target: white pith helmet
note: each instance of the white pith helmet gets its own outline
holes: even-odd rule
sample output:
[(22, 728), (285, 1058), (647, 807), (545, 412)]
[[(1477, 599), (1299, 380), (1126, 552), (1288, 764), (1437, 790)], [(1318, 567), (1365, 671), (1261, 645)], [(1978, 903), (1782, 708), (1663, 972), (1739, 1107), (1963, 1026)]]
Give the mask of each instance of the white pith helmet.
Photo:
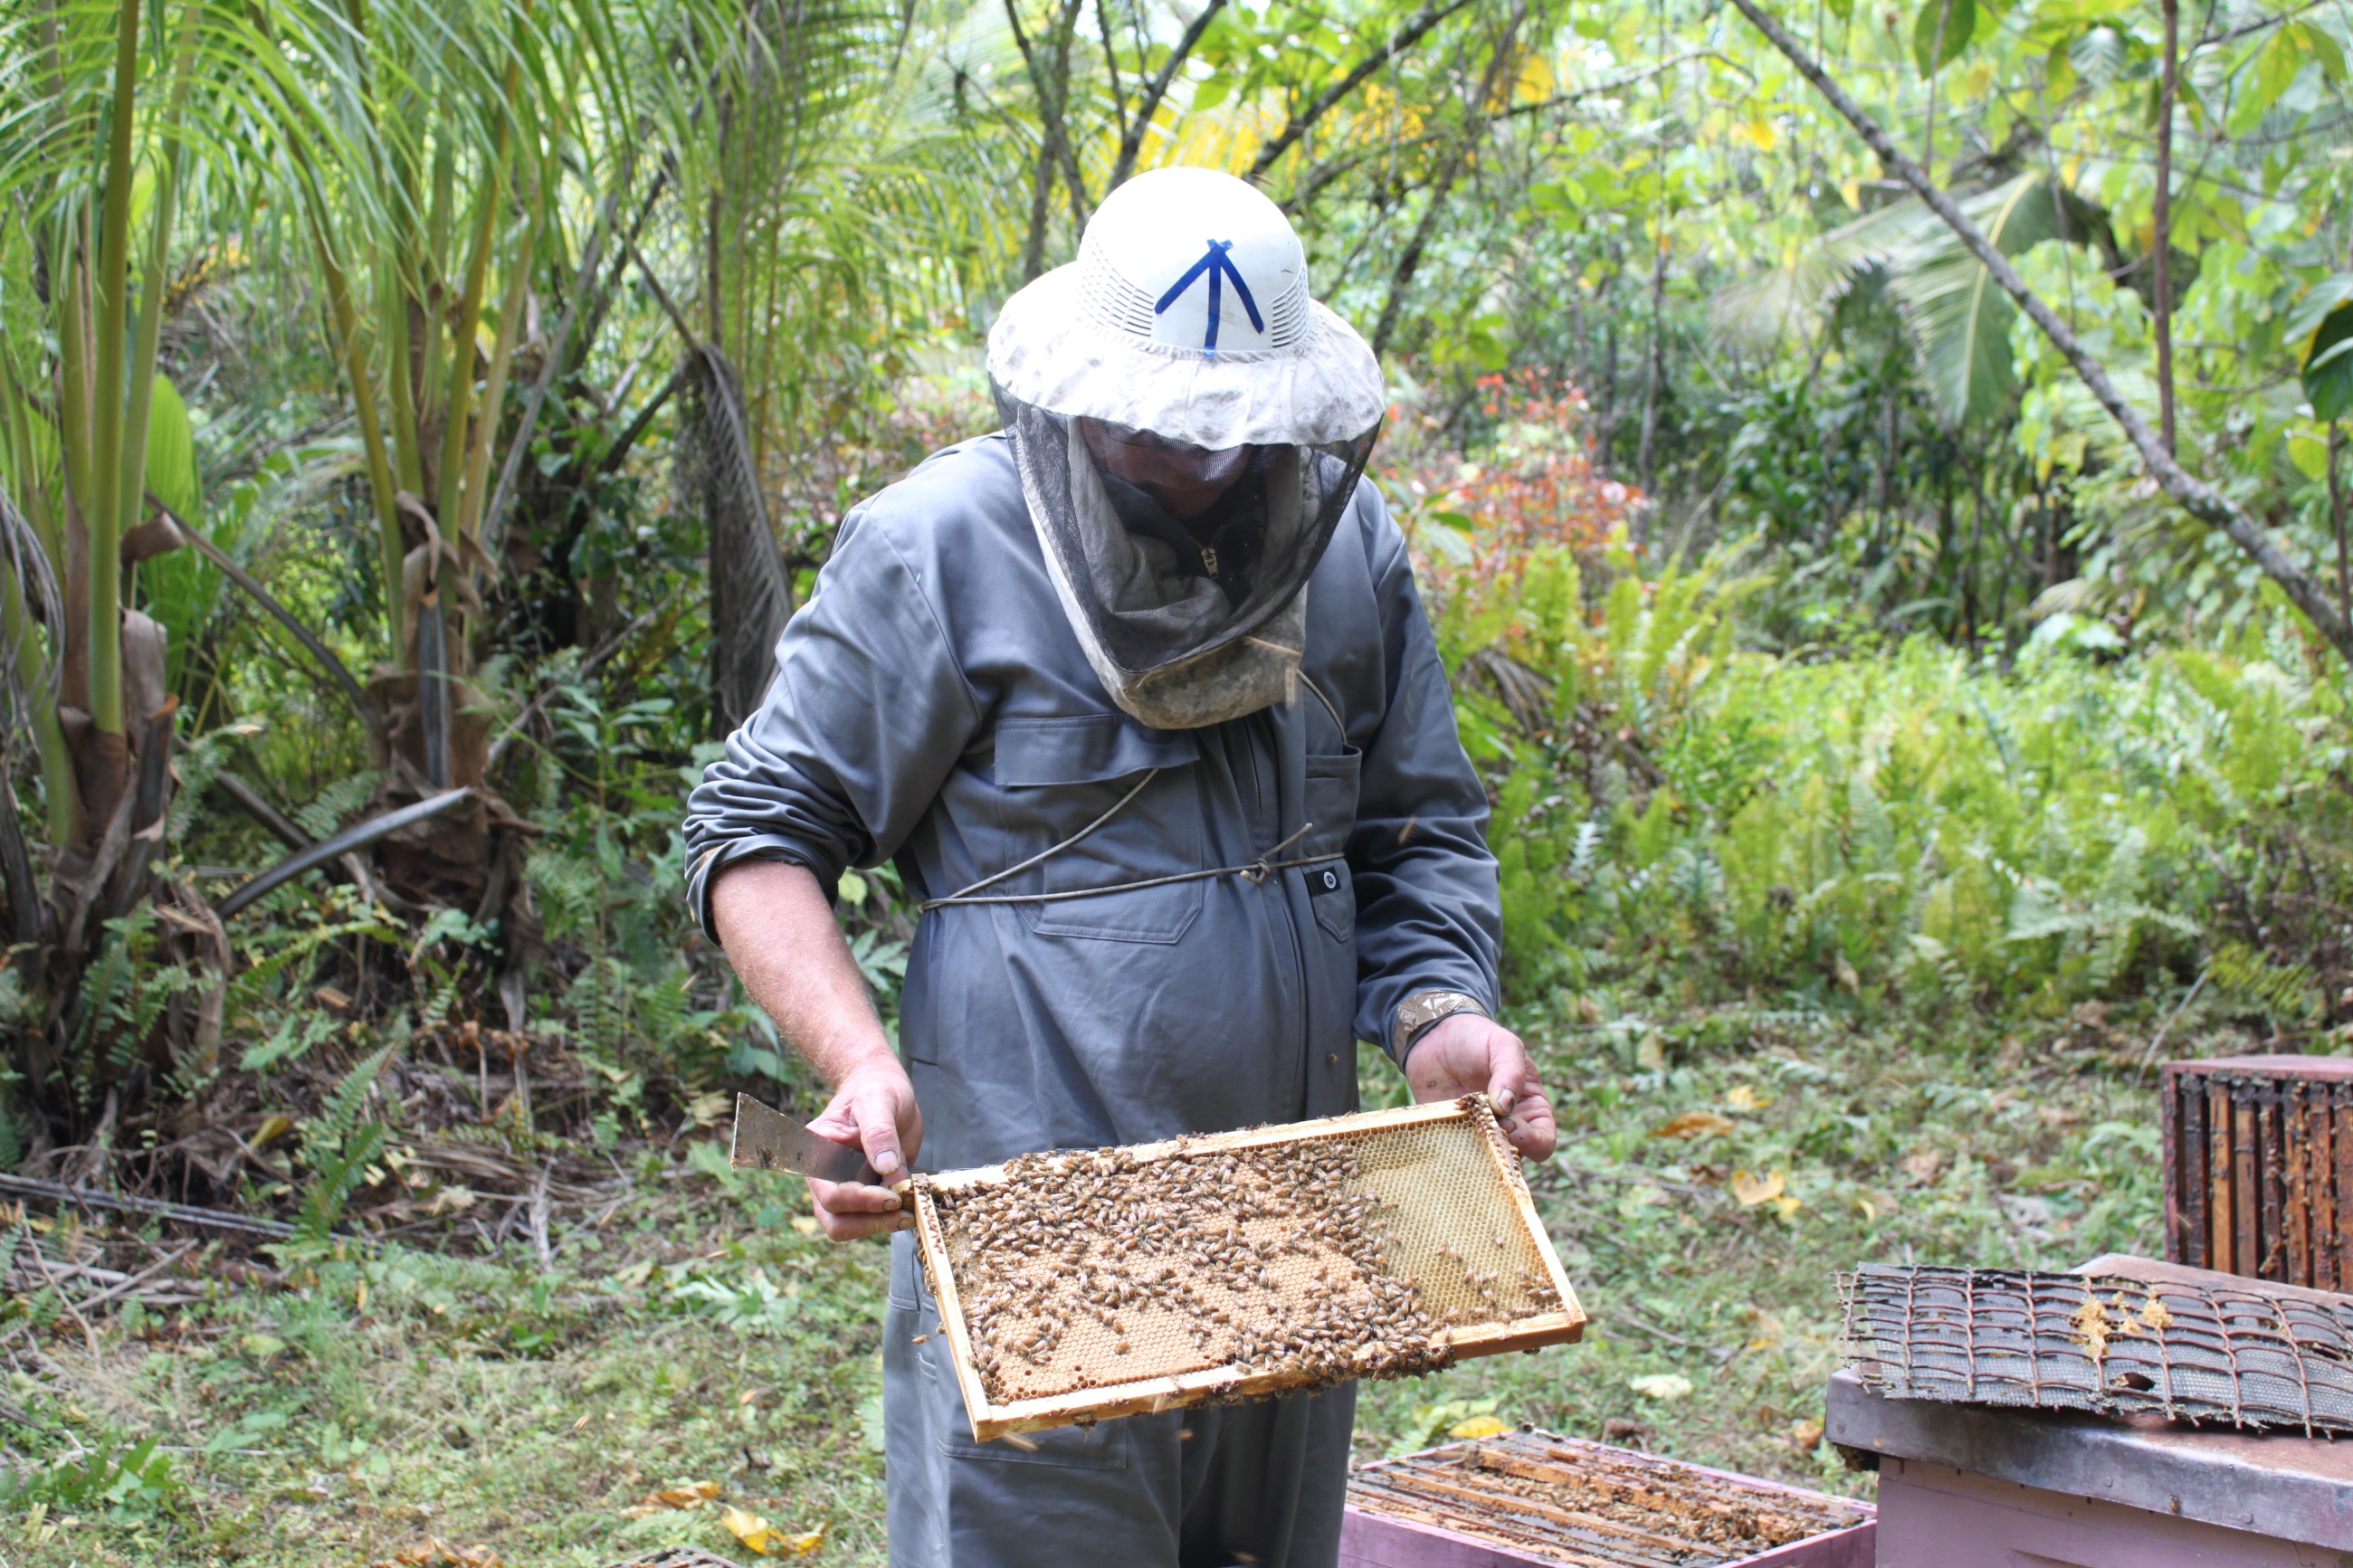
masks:
[(1309, 294), (1303, 244), (1280, 209), (1254, 186), (1217, 169), (1174, 166), (1136, 176), (1109, 196), (1086, 225), (1077, 260), (1035, 279), (1007, 302), (988, 334), (987, 370), (1003, 394), (1050, 413), (1103, 420), (1213, 449), (1252, 445), (1311, 445), (1359, 438), (1380, 422), (1387, 402), (1377, 361), (1361, 336)]

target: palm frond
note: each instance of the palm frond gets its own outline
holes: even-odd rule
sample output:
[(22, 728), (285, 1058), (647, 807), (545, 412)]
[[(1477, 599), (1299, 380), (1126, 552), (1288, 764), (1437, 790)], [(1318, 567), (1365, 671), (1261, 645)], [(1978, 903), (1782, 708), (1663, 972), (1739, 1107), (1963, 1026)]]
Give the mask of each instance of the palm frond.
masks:
[[(1932, 406), (1941, 422), (1952, 427), (1991, 416), (2005, 406), (2016, 390), (2008, 337), (2017, 308), (1949, 229), (1914, 197), (1873, 211), (1790, 251), (1780, 267), (1722, 289), (1711, 301), (1711, 318), (1720, 336), (1763, 343), (1837, 304), (1869, 270), (1882, 269), (1919, 356)], [(2063, 186), (2039, 174), (2027, 174), (1974, 195), (1960, 205), (2002, 255), (2019, 256), (2046, 239), (2073, 237), (2084, 229), (2077, 199)]]

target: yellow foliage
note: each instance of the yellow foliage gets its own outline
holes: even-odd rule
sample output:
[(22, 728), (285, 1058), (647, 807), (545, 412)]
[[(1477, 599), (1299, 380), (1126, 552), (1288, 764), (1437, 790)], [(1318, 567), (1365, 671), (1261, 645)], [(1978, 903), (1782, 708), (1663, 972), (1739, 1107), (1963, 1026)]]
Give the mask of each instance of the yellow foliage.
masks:
[(1736, 1130), (1736, 1124), (1728, 1118), (1714, 1111), (1695, 1110), (1679, 1114), (1651, 1130), (1651, 1136), (1662, 1138), (1692, 1138), (1726, 1134)]

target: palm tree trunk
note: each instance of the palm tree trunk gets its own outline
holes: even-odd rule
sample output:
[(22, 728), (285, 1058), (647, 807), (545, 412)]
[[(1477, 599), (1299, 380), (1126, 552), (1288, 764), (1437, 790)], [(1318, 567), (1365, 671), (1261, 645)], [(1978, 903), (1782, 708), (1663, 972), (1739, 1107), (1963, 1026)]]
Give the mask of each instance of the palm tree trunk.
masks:
[(94, 301), (96, 309), (92, 492), (85, 520), (90, 531), (89, 583), (90, 700), (97, 785), (89, 805), (102, 824), (120, 793), (127, 755), (122, 694), (120, 619), (121, 606), (120, 543), (123, 460), (129, 237), (141, 0), (121, 0), (117, 14), (116, 58)]

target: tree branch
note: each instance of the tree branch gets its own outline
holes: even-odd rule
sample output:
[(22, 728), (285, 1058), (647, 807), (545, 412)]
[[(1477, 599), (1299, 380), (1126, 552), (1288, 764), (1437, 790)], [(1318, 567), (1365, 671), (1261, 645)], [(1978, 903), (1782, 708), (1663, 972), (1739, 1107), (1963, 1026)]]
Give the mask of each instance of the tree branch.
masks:
[[(599, 278), (604, 247), (622, 192), (617, 189), (609, 193), (599, 211), (592, 235), (575, 273), (574, 284), (554, 332), (547, 341), (545, 357), (529, 392), (480, 524), (483, 546), (494, 562), (498, 560), (503, 512), (516, 483), (547, 394), (565, 363), (572, 328), (586, 296), (593, 291)], [(498, 411), (491, 410), (486, 416), (494, 423)], [(657, 178), (658, 190), (665, 176)]]
[(2146, 472), (2177, 504), (2200, 521), (2224, 533), (2270, 577), (2341, 656), (2353, 662), (2353, 625), (2337, 613), (2322, 586), (2284, 553), (2263, 528), (2227, 496), (2181, 468), (2139, 413), (2127, 403), (2098, 360), (2050, 306), (2028, 287), (2006, 257), (1989, 243), (1967, 216), (1756, 0), (1730, 1), (1857, 132), (1886, 168), (1902, 180), (1956, 236), (2059, 351), (2140, 455)]
[(402, 828), (442, 814), (473, 793), (460, 786), (364, 821), (288, 858), (241, 884), (215, 907), (216, 915), (225, 921), (282, 883), (347, 854), (370, 846)]
[(685, 370), (681, 368), (674, 373), (639, 411), (600, 460), (597, 470), (599, 474), (609, 474), (620, 466), (649, 424), (668, 400), (681, 389), (685, 380)]
[(385, 736), (384, 719), (376, 705), (343, 661), (280, 602), (203, 533), (159, 500), (150, 489), (145, 500), (167, 520), (187, 543), (242, 589), (287, 630), (343, 692), (373, 739), (382, 743)]
[(1465, 7), (1471, 0), (1450, 0), (1444, 5), (1433, 0), (1338, 81), (1290, 119), (1283, 130), (1260, 149), (1246, 177), (1254, 183), (1261, 179), (1273, 164), (1334, 107), (1365, 79), (1456, 12)]
[(1115, 190), (1132, 175), (1155, 113), (1173, 83), (1173, 79), (1228, 0), (1209, 0), (1173, 47), (1160, 71), (1145, 86), (1133, 121), (1124, 127), (1119, 154), (1105, 191)]
[(1369, 344), (1377, 359), (1384, 353), (1400, 317), (1404, 300), (1439, 221), (1446, 208), (1447, 198), (1468, 157), (1468, 140), (1457, 147), (1430, 187), (1428, 205), (1394, 268), (1384, 303)]

